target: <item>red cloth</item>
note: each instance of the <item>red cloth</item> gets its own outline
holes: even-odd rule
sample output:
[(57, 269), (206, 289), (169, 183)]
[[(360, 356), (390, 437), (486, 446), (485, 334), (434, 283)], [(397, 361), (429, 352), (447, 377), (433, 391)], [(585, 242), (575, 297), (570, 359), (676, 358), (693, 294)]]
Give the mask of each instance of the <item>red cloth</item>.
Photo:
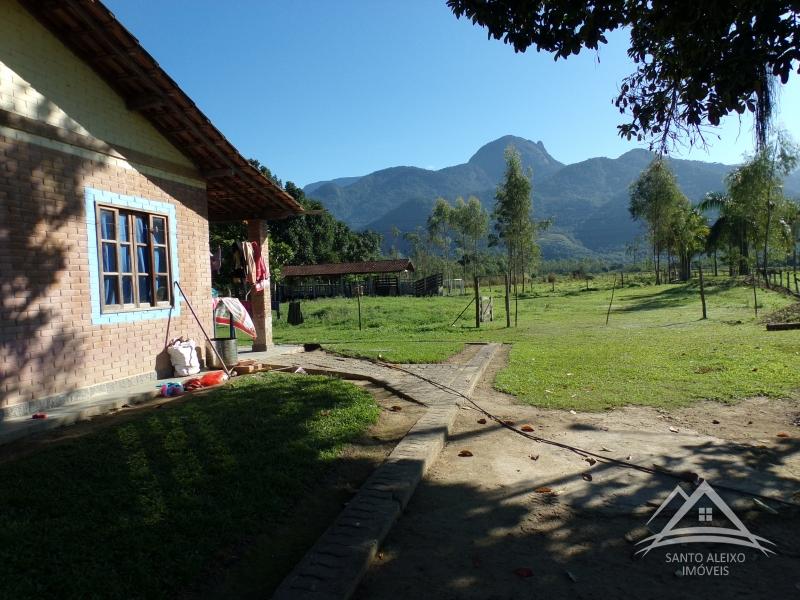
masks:
[(254, 241), (255, 242), (251, 242), (253, 253), (253, 257), (255, 261), (255, 289), (259, 292), (263, 291), (268, 283), (270, 275), (265, 261), (264, 260), (259, 243)]

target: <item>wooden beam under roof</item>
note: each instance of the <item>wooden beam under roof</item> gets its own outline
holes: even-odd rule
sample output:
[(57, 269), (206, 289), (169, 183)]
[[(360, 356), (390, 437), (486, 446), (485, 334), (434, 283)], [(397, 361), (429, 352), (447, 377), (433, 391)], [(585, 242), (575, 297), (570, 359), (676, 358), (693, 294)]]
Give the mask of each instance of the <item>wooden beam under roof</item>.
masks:
[(157, 94), (147, 94), (132, 98), (126, 101), (126, 107), (130, 110), (136, 112), (153, 108), (161, 107), (165, 106), (168, 100), (166, 96)]

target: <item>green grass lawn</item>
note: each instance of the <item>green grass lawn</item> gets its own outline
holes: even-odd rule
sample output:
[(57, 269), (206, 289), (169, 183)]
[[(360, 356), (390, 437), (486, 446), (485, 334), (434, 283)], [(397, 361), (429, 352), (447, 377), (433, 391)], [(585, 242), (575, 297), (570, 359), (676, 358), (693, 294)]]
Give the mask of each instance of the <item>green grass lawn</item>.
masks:
[[(473, 308), (468, 309), (461, 320), (453, 326), (454, 319), (469, 301), (469, 297), (415, 298), (362, 298), (363, 330), (359, 331), (355, 299), (333, 299), (302, 302), (305, 324), (291, 328), (282, 320), (274, 320), (274, 340), (285, 343), (318, 342), (328, 349), (348, 355), (378, 357), (395, 362), (436, 362), (460, 350), (467, 341), (495, 341), (513, 344), (508, 368), (499, 374), (496, 385), (525, 402), (545, 407), (597, 410), (628, 404), (663, 406), (684, 405), (703, 398), (728, 401), (755, 395), (784, 396), (795, 394), (800, 386), (800, 336), (797, 331), (766, 332), (763, 323), (754, 317), (752, 289), (723, 278), (709, 279), (706, 286), (709, 319), (703, 321), (697, 283), (653, 286), (631, 276), (616, 293), (608, 327), (604, 324), (613, 282), (607, 277), (592, 281), (588, 292), (584, 281), (558, 282), (553, 293), (550, 284), (539, 283), (518, 298), (518, 327), (507, 329), (500, 288), (481, 291), (495, 296), (495, 321), (475, 330)], [(790, 301), (780, 294), (758, 290), (759, 316), (788, 305)]]
[(342, 381), (319, 377), (272, 374), (239, 378), (224, 388), (151, 411), (17, 460), (0, 463), (0, 596), (7, 598), (139, 598), (174, 597), (213, 564), (221, 549), (256, 535), (273, 548), (279, 560), (260, 565), (276, 583), (300, 556), (283, 551), (288, 540), (269, 538), (271, 532), (291, 519), (308, 520), (306, 515), (293, 515), (292, 508), (303, 494), (313, 493), (315, 481), (338, 456), (343, 445), (376, 421), (379, 409), (369, 394)]

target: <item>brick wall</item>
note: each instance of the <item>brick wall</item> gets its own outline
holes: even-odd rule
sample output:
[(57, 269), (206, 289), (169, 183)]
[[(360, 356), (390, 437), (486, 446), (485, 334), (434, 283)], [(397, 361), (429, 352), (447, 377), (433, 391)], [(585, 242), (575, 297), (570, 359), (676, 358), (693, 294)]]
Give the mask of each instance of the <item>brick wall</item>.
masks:
[[(205, 188), (146, 173), (131, 167), (125, 168), (101, 155), (63, 151), (18, 139), (0, 128), (0, 408), (88, 386), (153, 371), (170, 365), (163, 351), (167, 330), (167, 318), (112, 325), (93, 325), (91, 320), (89, 253), (97, 250), (88, 247), (84, 196), (86, 187), (173, 204), (176, 210), (178, 258), (181, 282), (205, 325), (211, 321), (207, 209)], [(184, 304), (180, 314), (169, 322), (169, 336), (189, 335), (199, 342), (203, 336)]]

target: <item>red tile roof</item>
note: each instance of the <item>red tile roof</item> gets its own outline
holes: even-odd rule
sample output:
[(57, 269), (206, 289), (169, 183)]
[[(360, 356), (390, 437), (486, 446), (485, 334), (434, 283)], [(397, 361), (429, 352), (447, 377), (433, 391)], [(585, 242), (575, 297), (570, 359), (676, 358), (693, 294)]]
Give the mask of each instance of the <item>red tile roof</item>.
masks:
[(210, 221), (233, 221), (254, 218), (278, 219), (304, 213), (302, 206), (280, 187), (260, 174), (217, 129), (208, 118), (102, 2), (95, 0), (21, 0), (22, 4), (44, 25), (103, 78), (127, 103), (130, 110), (142, 114), (174, 145), (192, 161), (207, 182), (208, 213)]
[(281, 273), (284, 278), (295, 277), (331, 276), (350, 274), (370, 274), (393, 273), (404, 271), (415, 271), (414, 267), (410, 259), (393, 259), (391, 260), (383, 260), (359, 262), (309, 265), (291, 265), (283, 267)]

